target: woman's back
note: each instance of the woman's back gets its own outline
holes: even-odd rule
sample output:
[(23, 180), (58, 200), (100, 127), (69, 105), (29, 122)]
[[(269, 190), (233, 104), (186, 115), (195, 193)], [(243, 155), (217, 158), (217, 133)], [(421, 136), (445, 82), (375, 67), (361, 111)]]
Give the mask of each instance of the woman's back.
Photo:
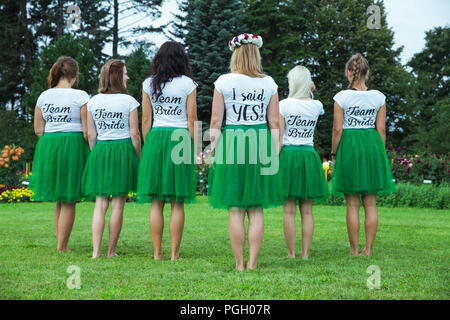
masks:
[(223, 95), (225, 104), (226, 114), (226, 125), (248, 125), (263, 124), (267, 122), (266, 118), (267, 108), (271, 98), (277, 91), (277, 86), (273, 79), (269, 76), (261, 77), (251, 77), (243, 74), (233, 73), (228, 73), (220, 76), (214, 84), (216, 89)]
[(362, 129), (375, 128), (376, 117), (379, 109), (385, 104), (386, 97), (380, 91), (376, 90), (358, 91), (360, 90), (343, 90), (334, 96), (334, 99), (344, 111), (343, 125), (343, 129)]
[(113, 140), (130, 138), (129, 117), (129, 113), (138, 107), (139, 103), (130, 95), (120, 93), (108, 94), (100, 93), (93, 97), (87, 104), (88, 110), (91, 113), (97, 129), (97, 140)]
[(176, 77), (165, 83), (162, 87), (162, 94), (157, 98), (152, 93), (152, 77), (147, 78), (143, 83), (143, 89), (149, 96), (152, 104), (153, 116), (153, 127), (163, 127), (188, 128), (186, 104), (187, 98), (198, 85), (190, 78), (188, 76), (182, 75), (183, 76)]

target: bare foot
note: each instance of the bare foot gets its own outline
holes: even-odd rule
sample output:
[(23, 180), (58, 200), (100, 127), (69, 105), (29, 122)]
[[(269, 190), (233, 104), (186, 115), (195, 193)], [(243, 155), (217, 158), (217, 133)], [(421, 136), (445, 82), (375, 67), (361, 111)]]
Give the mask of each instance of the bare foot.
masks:
[(100, 258), (101, 254), (94, 255), (93, 253), (92, 258), (92, 259), (96, 259)]
[(288, 257), (291, 258), (295, 258), (295, 253), (289, 253), (288, 251)]
[(310, 257), (308, 257), (308, 253), (304, 254), (305, 253), (301, 253), (301, 258), (305, 260), (306, 260)]
[(110, 258), (118, 256), (117, 253), (113, 252), (115, 253), (108, 254), (108, 258)]
[(236, 264), (236, 270), (240, 271), (244, 271), (245, 270), (245, 266), (244, 265), (240, 265)]
[(180, 259), (179, 255), (174, 255), (176, 256), (171, 256), (171, 260), (174, 261), (175, 260), (179, 260)]
[(154, 255), (154, 260), (163, 260), (163, 254), (159, 254), (161, 255)]
[(360, 256), (371, 256), (372, 254), (371, 250), (364, 249), (359, 255)]
[(357, 249), (356, 251), (354, 250), (350, 250), (350, 255), (353, 256), (359, 256)]
[(246, 266), (246, 268), (252, 270), (256, 269), (257, 265), (256, 267), (256, 263), (254, 264), (247, 263)]

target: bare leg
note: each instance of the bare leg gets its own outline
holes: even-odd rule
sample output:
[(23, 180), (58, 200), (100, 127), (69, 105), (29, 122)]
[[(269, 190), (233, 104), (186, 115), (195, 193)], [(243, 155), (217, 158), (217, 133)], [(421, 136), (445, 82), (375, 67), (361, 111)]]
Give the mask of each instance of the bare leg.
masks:
[(312, 241), (314, 229), (314, 219), (312, 213), (312, 209), (313, 201), (303, 201), (298, 205), (301, 213), (302, 229), (302, 247), (301, 256), (304, 260), (308, 258), (309, 249)]
[(291, 199), (287, 199), (283, 206), (283, 227), (285, 239), (288, 250), (288, 256), (291, 258), (295, 258), (295, 252), (296, 230), (295, 220), (296, 212), (296, 200)]
[(154, 252), (154, 259), (159, 260), (163, 259), (162, 244), (162, 240), (164, 224), (164, 220), (163, 211), (165, 203), (164, 201), (160, 201), (153, 199), (151, 205), (149, 221), (150, 225), (150, 230)]
[(184, 209), (184, 201), (180, 202), (171, 202), (171, 212), (169, 229), (170, 233), (171, 243), (171, 260), (177, 260), (179, 257), (179, 251), (182, 238), (185, 218)]
[(365, 224), (366, 244), (364, 249), (360, 255), (366, 255), (370, 256), (372, 253), (373, 242), (374, 242), (376, 236), (378, 225), (378, 217), (376, 203), (376, 194), (372, 194), (368, 195), (364, 195), (362, 199), (363, 200), (363, 204), (365, 211)]
[(248, 220), (249, 218), (248, 227), (248, 232), (249, 254), (249, 260), (247, 264), (247, 268), (252, 269), (256, 269), (257, 265), (257, 261), (260, 250), (262, 244), (264, 232), (264, 224), (263, 209), (259, 209), (257, 210), (248, 210)]
[(109, 199), (104, 197), (97, 196), (93, 215), (92, 226), (93, 248), (93, 252), (92, 259), (99, 258), (101, 254), (101, 245), (105, 224), (105, 216), (109, 206)]
[(57, 251), (64, 252), (62, 251), (67, 251), (67, 247), (71, 233), (74, 222), (75, 216), (75, 209), (76, 203), (69, 203), (63, 202), (59, 204), (61, 208), (58, 223), (58, 231), (57, 236), (58, 240), (57, 247)]
[(347, 226), (348, 234), (350, 245), (350, 254), (354, 256), (358, 256), (359, 229), (360, 229), (359, 215), (360, 201), (360, 197), (357, 195), (345, 195), (347, 208)]
[(55, 204), (54, 213), (54, 221), (55, 231), (57, 239), (58, 239), (58, 226), (59, 220), (61, 209), (61, 204), (60, 202), (56, 202)]
[(113, 197), (111, 201), (111, 216), (109, 222), (109, 237), (108, 254), (108, 258), (112, 257), (117, 256), (116, 252), (116, 248), (117, 244), (120, 234), (123, 222), (123, 213), (124, 207), (127, 197), (125, 196), (119, 196), (117, 197)]
[(235, 257), (236, 263), (236, 269), (240, 271), (245, 270), (244, 261), (245, 235), (245, 224), (244, 226), (245, 211), (237, 208), (230, 208), (229, 213), (229, 231), (232, 249)]

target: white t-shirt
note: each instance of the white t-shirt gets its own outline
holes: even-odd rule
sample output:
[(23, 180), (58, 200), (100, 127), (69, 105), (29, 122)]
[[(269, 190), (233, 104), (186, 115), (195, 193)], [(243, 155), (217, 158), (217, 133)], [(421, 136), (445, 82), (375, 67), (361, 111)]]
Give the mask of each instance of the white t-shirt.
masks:
[(214, 83), (216, 90), (223, 95), (225, 104), (226, 116), (226, 125), (254, 125), (267, 123), (266, 115), (267, 107), (271, 98), (277, 91), (277, 85), (271, 77), (266, 75), (264, 78), (252, 77), (241, 74), (228, 73), (220, 76)]
[(161, 86), (162, 88), (162, 93), (157, 100), (152, 94), (151, 81), (152, 77), (147, 78), (143, 83), (143, 90), (149, 95), (152, 105), (154, 122), (152, 127), (164, 127), (187, 128), (187, 117), (186, 104), (187, 98), (198, 85), (190, 78), (184, 75), (172, 79)]
[(324, 114), (323, 104), (317, 100), (301, 100), (292, 98), (288, 98), (280, 101), (279, 105), (280, 113), (283, 117), (285, 121), (285, 126), (283, 138), (283, 145), (306, 145), (313, 146), (314, 130), (319, 116)]
[(342, 90), (334, 96), (334, 100), (341, 106), (344, 111), (343, 129), (362, 129), (375, 128), (376, 118), (379, 108), (385, 104), (386, 98), (384, 94), (377, 90), (357, 91), (359, 90)]
[(88, 112), (90, 112), (94, 120), (97, 131), (97, 140), (114, 140), (130, 138), (129, 117), (129, 113), (135, 109), (140, 105), (132, 96), (120, 93), (108, 94), (101, 93), (96, 95), (88, 102), (87, 106)]
[(89, 96), (85, 91), (69, 88), (51, 88), (41, 93), (37, 101), (37, 105), (41, 110), (45, 123), (45, 132), (81, 132), (83, 131), (80, 111), (81, 107), (89, 101)]

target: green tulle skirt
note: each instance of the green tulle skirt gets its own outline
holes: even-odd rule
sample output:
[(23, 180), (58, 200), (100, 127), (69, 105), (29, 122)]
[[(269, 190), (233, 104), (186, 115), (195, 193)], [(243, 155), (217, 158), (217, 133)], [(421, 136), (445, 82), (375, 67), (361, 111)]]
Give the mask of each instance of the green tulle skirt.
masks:
[(293, 199), (301, 201), (312, 200), (316, 203), (325, 202), (329, 195), (328, 185), (325, 178), (323, 167), (318, 154), (312, 146), (289, 146), (283, 147), (280, 153), (280, 170), (282, 174), (283, 183), (288, 199)]
[(209, 172), (208, 187), (209, 201), (212, 207), (229, 209), (231, 207), (236, 207), (246, 210), (272, 207), (282, 205), (285, 199), (279, 167), (279, 161), (267, 124), (261, 125), (226, 125), (216, 146), (212, 165)]
[(151, 202), (155, 199), (160, 201), (193, 203), (196, 199), (197, 180), (196, 167), (194, 160), (194, 147), (188, 130), (181, 128), (155, 127), (149, 132), (143, 147), (141, 159), (139, 167), (139, 174), (137, 192), (137, 203)]
[(35, 149), (32, 171), (29, 188), (34, 192), (33, 199), (37, 201), (64, 202), (73, 203), (79, 201), (83, 198), (81, 184), (82, 176), (89, 153), (89, 149), (88, 145), (84, 139), (82, 132), (57, 132), (53, 133), (46, 133), (39, 139)]
[(337, 152), (332, 182), (332, 194), (338, 197), (344, 197), (345, 194), (359, 195), (376, 193), (383, 195), (395, 193), (395, 184), (391, 169), (383, 142), (378, 132), (374, 129), (347, 129), (343, 131)]
[(112, 140), (98, 140), (89, 156), (84, 173), (82, 183), (83, 191), (87, 199), (94, 200), (96, 196), (107, 197), (126, 196), (131, 192), (136, 192), (137, 182), (138, 158), (130, 138), (126, 139)]

